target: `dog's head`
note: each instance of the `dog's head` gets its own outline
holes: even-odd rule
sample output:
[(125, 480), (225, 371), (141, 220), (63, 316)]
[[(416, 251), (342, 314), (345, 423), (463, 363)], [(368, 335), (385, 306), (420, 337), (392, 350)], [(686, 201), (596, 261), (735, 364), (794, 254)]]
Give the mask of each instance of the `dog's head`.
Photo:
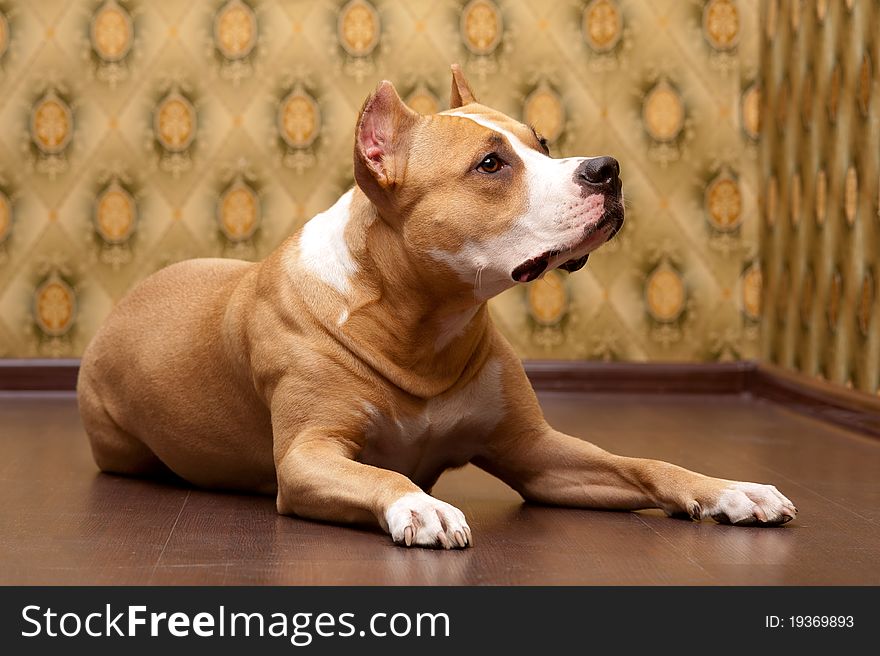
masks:
[(358, 185), (378, 208), (381, 216), (399, 232), (409, 253), (425, 262), (425, 266), (450, 268), (482, 301), (519, 282), (528, 282), (556, 267), (575, 272), (585, 264), (589, 253), (614, 236), (622, 227), (624, 214), (618, 162), (610, 157), (576, 157), (557, 159), (550, 157), (546, 141), (532, 128), (477, 102), (459, 67), (453, 65), (451, 109), (432, 116), (417, 115), (401, 101), (391, 83), (384, 80), (364, 104), (357, 123), (355, 149), (355, 175)]

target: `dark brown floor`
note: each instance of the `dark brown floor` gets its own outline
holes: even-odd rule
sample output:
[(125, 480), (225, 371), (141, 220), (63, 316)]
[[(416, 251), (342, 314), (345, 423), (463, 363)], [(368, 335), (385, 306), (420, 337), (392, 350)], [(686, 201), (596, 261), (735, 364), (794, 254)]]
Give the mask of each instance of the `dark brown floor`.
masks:
[(399, 549), (382, 533), (326, 525), (277, 516), (271, 498), (212, 493), (98, 474), (91, 459), (72, 395), (0, 396), (0, 584), (811, 584), (880, 584), (880, 442), (797, 415), (782, 407), (741, 397), (542, 395), (546, 415), (556, 427), (623, 454), (662, 458), (703, 472), (730, 478), (774, 483), (800, 507), (799, 519), (778, 529), (741, 528), (669, 519), (657, 512), (615, 513), (525, 506), (508, 487), (472, 467), (445, 475), (434, 491), (466, 512), (477, 546), (460, 552)]

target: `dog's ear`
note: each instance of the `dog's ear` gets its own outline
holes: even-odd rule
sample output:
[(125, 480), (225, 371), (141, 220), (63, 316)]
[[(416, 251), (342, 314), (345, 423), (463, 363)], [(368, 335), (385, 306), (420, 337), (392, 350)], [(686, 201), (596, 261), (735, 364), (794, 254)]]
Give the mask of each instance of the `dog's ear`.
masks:
[(391, 188), (400, 181), (398, 177), (404, 169), (410, 133), (419, 118), (418, 114), (407, 107), (399, 97), (391, 82), (386, 80), (380, 83), (374, 93), (367, 98), (360, 112), (356, 127), (354, 160), (355, 176), (358, 185), (373, 199), (374, 193)]
[(477, 102), (475, 97), (465, 77), (461, 68), (458, 64), (451, 65), (452, 76), (452, 80), (450, 100), (450, 109), (458, 108), (464, 105)]

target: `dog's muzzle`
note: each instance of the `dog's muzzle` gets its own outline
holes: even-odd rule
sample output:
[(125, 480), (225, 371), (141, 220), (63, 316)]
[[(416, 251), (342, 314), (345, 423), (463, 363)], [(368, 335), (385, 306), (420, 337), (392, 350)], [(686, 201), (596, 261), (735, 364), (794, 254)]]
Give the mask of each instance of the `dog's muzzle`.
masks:
[[(610, 230), (603, 243), (614, 237), (623, 225), (622, 184), (619, 176), (620, 170), (618, 161), (611, 157), (604, 156), (586, 159), (578, 165), (574, 173), (574, 181), (581, 189), (581, 193), (585, 196), (601, 194), (605, 197), (605, 213), (601, 220), (591, 226), (583, 237), (584, 242), (601, 230)], [(549, 250), (522, 263), (513, 270), (511, 277), (518, 282), (529, 282), (536, 279), (545, 272), (552, 259), (560, 254), (563, 250)], [(557, 267), (570, 272), (578, 271), (585, 266), (589, 258), (589, 252), (581, 256), (566, 261)]]

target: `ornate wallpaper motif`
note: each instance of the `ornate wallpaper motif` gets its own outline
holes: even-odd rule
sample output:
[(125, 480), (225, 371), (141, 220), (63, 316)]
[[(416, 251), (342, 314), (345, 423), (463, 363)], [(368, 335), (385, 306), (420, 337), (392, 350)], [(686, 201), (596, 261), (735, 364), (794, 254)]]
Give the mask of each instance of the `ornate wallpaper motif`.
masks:
[(764, 135), (761, 158), (765, 184), (761, 230), (763, 268), (768, 277), (761, 356), (784, 366), (874, 394), (880, 384), (880, 295), (877, 288), (880, 271), (880, 24), (880, 4), (875, 0), (810, 1), (770, 0), (762, 5), (762, 88), (766, 90)]
[[(695, 361), (754, 357), (758, 353), (762, 281), (758, 249), (759, 138), (761, 130), (758, 2), (751, 0), (413, 0), (405, 2), (386, 0), (0, 0), (0, 356), (77, 356), (117, 300), (138, 281), (173, 261), (202, 255), (260, 259), (308, 218), (330, 205), (352, 183), (351, 144), (355, 112), (379, 79), (389, 77), (412, 107), (425, 114), (447, 107), (450, 63), (461, 62), (480, 100), (533, 124), (549, 139), (555, 156), (610, 154), (620, 159), (629, 215), (622, 233), (575, 275), (553, 271), (544, 280), (506, 292), (491, 305), (499, 325), (524, 357)], [(841, 114), (849, 113), (855, 77), (847, 57), (839, 74)], [(841, 317), (853, 302), (852, 262), (840, 258)], [(877, 171), (858, 161), (858, 198), (865, 199)], [(831, 40), (823, 53), (823, 74), (832, 52), (856, 50), (856, 43)], [(862, 204), (852, 230), (865, 230), (870, 208)], [(829, 165), (829, 193), (838, 193), (838, 169)], [(830, 284), (824, 268), (816, 277), (823, 290)], [(802, 189), (812, 188), (813, 175), (804, 170)], [(838, 217), (829, 200), (828, 223)]]

